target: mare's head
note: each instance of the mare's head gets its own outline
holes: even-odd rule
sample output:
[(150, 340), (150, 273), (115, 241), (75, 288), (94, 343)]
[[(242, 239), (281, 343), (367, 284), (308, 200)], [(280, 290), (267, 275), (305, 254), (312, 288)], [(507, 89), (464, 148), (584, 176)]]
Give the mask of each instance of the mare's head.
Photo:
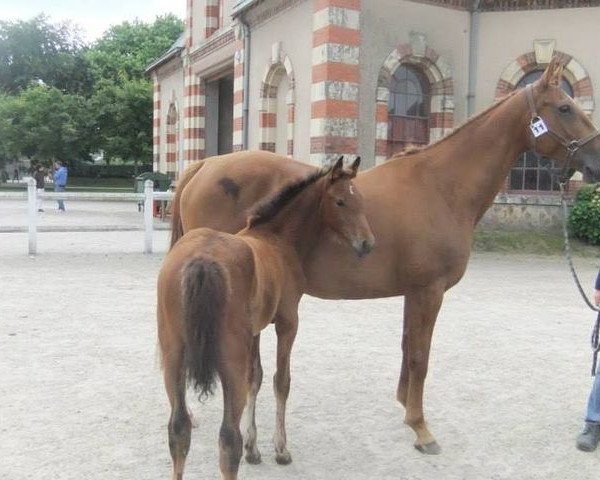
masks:
[(530, 86), (526, 87), (525, 92), (531, 116), (530, 128), (529, 132), (535, 151), (539, 154), (558, 161), (562, 163), (565, 170), (576, 169), (582, 172), (586, 180), (596, 181), (600, 179), (600, 137), (595, 127), (580, 107), (560, 87), (563, 70), (563, 65), (554, 57), (540, 79)]
[(339, 158), (324, 179), (325, 187), (320, 206), (320, 213), (323, 224), (337, 239), (351, 244), (358, 255), (362, 256), (370, 252), (374, 245), (374, 237), (366, 218), (361, 194), (353, 184), (352, 179), (356, 176), (360, 162), (359, 156), (349, 168), (344, 168), (343, 158)]

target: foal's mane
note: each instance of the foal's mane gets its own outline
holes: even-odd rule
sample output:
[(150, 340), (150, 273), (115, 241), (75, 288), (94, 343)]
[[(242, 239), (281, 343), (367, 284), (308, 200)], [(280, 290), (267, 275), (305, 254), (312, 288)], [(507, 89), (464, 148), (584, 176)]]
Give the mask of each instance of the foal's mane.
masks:
[(413, 155), (429, 149), (435, 146), (441, 142), (445, 141), (449, 138), (454, 136), (460, 132), (471, 124), (503, 104), (518, 93), (523, 89), (516, 89), (493, 103), (487, 108), (466, 120), (465, 122), (440, 139), (432, 143), (422, 147), (412, 147), (393, 155), (391, 159)]
[(252, 228), (270, 221), (276, 216), (278, 212), (304, 190), (329, 173), (330, 173), (333, 167), (327, 167), (318, 170), (310, 175), (293, 183), (289, 184), (253, 208), (250, 214), (248, 222), (248, 228)]

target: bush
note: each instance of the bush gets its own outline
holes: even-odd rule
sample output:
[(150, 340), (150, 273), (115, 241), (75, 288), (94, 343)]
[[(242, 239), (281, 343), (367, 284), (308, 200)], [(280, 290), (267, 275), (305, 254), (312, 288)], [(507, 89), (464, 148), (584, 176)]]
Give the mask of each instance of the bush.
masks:
[(569, 216), (569, 225), (574, 235), (578, 238), (592, 245), (600, 245), (600, 184), (592, 184), (584, 186), (577, 192), (574, 203)]

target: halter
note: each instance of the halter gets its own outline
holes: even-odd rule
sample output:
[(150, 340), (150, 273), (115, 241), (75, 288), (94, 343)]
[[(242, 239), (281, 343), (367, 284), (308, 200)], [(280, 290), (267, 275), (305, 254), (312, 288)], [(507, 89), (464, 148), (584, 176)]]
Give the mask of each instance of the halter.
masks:
[(536, 151), (536, 141), (537, 137), (547, 133), (554, 137), (566, 150), (566, 160), (561, 172), (559, 181), (564, 184), (568, 179), (567, 175), (570, 168), (571, 161), (580, 149), (599, 135), (600, 131), (596, 130), (586, 137), (569, 141), (551, 129), (537, 112), (534, 104), (532, 84), (528, 84), (525, 88), (526, 96), (529, 105), (531, 116), (529, 127), (533, 137), (533, 150)]

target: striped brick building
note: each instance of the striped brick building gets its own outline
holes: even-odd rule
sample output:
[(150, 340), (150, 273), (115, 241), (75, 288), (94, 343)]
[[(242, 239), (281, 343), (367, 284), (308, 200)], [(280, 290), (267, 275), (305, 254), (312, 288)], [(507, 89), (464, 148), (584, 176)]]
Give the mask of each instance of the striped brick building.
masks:
[[(187, 0), (186, 28), (183, 37), (147, 69), (154, 81), (154, 168), (177, 178), (188, 163), (201, 158), (247, 148), (268, 150), (318, 165), (344, 153), (349, 160), (360, 154), (366, 167), (379, 164), (408, 145), (421, 145), (440, 139), (453, 128), (501, 96), (536, 79), (553, 54), (561, 56), (566, 64), (564, 86), (597, 125), (600, 119), (595, 106), (595, 92), (600, 88), (600, 63), (596, 60), (594, 35), (600, 20), (600, 2), (593, 0), (425, 0)], [(516, 165), (506, 183), (505, 194), (544, 194), (554, 190), (546, 171), (536, 158), (526, 157)]]

